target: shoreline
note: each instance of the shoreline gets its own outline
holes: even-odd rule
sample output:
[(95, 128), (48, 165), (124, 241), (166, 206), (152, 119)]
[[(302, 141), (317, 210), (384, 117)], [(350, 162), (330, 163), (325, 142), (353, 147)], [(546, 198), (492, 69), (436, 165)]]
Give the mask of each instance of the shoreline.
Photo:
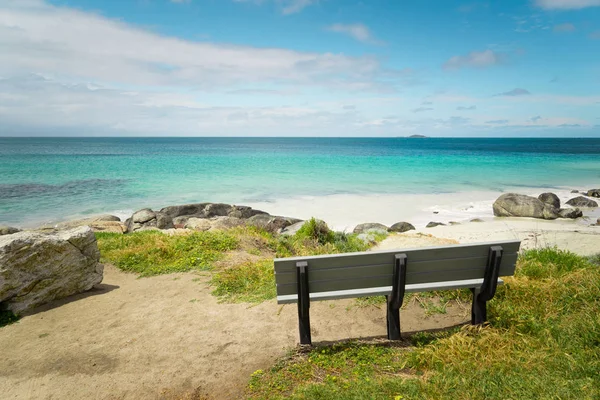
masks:
[[(570, 187), (563, 186), (551, 188), (513, 188), (502, 191), (491, 191), (477, 190), (445, 193), (397, 194), (383, 193), (361, 194), (342, 194), (295, 196), (277, 198), (273, 200), (255, 201), (222, 201), (226, 203), (250, 207), (276, 215), (298, 218), (305, 220), (313, 217), (324, 220), (333, 230), (350, 232), (359, 223), (373, 222), (381, 223), (389, 226), (402, 220), (412, 224), (418, 229), (423, 228), (431, 221), (447, 224), (452, 221), (463, 223), (475, 218), (491, 221), (495, 218), (493, 214), (492, 205), (501, 194), (512, 192), (536, 197), (543, 192), (554, 192), (563, 204), (569, 199), (581, 195), (572, 192)], [(24, 229), (34, 229), (43, 226), (49, 226), (80, 219), (85, 219), (108, 214), (118, 216), (123, 222), (138, 209), (126, 209), (110, 210), (106, 207), (106, 211), (95, 213), (80, 213), (42, 220), (25, 220), (21, 223), (7, 223), (0, 220), (0, 225), (9, 225)], [(175, 203), (163, 204), (157, 201), (149, 201), (140, 208), (148, 207), (157, 210), (171, 205), (187, 203)], [(589, 217), (593, 223), (600, 215), (600, 208), (584, 210), (584, 217)], [(554, 223), (576, 224), (580, 226), (589, 225), (588, 221), (579, 219), (552, 221)], [(581, 185), (580, 189), (596, 187), (592, 184), (587, 186)], [(206, 201), (193, 201), (198, 203)]]

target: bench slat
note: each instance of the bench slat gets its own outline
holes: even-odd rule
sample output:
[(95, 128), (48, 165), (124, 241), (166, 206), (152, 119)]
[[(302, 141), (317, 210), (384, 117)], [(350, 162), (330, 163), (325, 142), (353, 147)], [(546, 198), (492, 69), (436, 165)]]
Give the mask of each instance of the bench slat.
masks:
[(479, 257), (487, 257), (490, 246), (494, 245), (498, 245), (502, 246), (505, 254), (513, 254), (518, 252), (520, 241), (497, 241), (499, 242), (479, 243), (474, 244), (419, 248), (413, 249), (401, 249), (389, 251), (350, 253), (304, 257), (295, 257), (291, 258), (275, 259), (275, 270), (276, 274), (294, 271), (296, 262), (301, 261), (308, 261), (310, 266), (311, 271), (318, 269), (338, 267), (346, 267), (366, 265), (376, 265), (389, 263), (393, 266), (395, 254), (402, 253), (407, 254), (409, 264), (422, 261), (433, 260), (455, 259)]
[[(310, 301), (316, 301), (362, 297), (384, 295), (390, 295), (392, 290), (392, 286), (384, 286), (380, 287), (374, 287), (368, 288), (326, 292), (310, 293)], [(443, 282), (439, 282), (420, 284), (406, 285), (406, 292), (415, 292), (439, 290), (448, 290), (468, 288), (478, 288), (483, 284), (483, 279), (470, 279), (466, 280)], [(297, 294), (290, 294), (288, 295), (277, 295), (277, 304), (291, 304), (297, 302)], [(498, 284), (504, 284), (503, 279), (498, 279)]]
[[(409, 262), (407, 269), (407, 284), (426, 282), (428, 278), (442, 281), (449, 280), (459, 280), (464, 278), (452, 278), (454, 271), (461, 276), (468, 270), (474, 275), (465, 278), (477, 278), (482, 277), (486, 267), (487, 257), (482, 257), (455, 259), (448, 259), (436, 261), (430, 260), (418, 262)], [(393, 264), (388, 264), (364, 265), (349, 267), (341, 267), (313, 269), (309, 263), (309, 284), (312, 282), (341, 279), (349, 279), (353, 278), (360, 279), (370, 276), (391, 276), (393, 272)], [(276, 275), (277, 286), (290, 285), (295, 285), (297, 280), (295, 269), (286, 273), (281, 272)], [(503, 254), (506, 261), (500, 270), (500, 275), (512, 275), (514, 271), (514, 264), (517, 258), (517, 253), (512, 254)]]

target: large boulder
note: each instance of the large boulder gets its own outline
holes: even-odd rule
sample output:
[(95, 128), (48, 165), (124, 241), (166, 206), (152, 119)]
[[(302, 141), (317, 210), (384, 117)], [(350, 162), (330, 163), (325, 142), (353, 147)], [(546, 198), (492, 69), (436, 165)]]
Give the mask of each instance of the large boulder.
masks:
[(593, 200), (587, 198), (583, 196), (578, 196), (567, 201), (566, 204), (567, 204), (574, 207), (593, 208), (598, 207), (598, 203)]
[(590, 197), (600, 198), (600, 189), (591, 189), (587, 191), (586, 195)]
[(507, 193), (500, 196), (493, 204), (493, 211), (495, 216), (502, 217), (526, 217), (544, 219), (554, 219), (559, 218), (558, 209), (549, 205), (534, 197), (512, 193)]
[(211, 230), (225, 230), (243, 225), (244, 225), (244, 221), (242, 219), (233, 217), (225, 216), (221, 216), (210, 219), (211, 226)]
[(400, 233), (416, 229), (413, 225), (407, 222), (398, 222), (394, 224), (387, 230), (390, 232), (400, 232)]
[(0, 237), (0, 309), (8, 309), (17, 315), (50, 301), (86, 291), (103, 280), (103, 267), (99, 262), (100, 254), (92, 228), (85, 226), (71, 229), (46, 232), (36, 231), (26, 231)]
[(354, 229), (352, 233), (359, 234), (366, 233), (370, 231), (376, 230), (380, 231), (387, 232), (389, 228), (385, 225), (378, 223), (365, 223), (357, 225)]
[(578, 208), (564, 208), (559, 210), (559, 214), (560, 218), (567, 218), (574, 219), (579, 218), (583, 216), (583, 212)]
[(250, 208), (252, 207), (231, 205), (222, 203), (198, 203), (196, 204), (191, 204), (165, 207), (160, 210), (160, 213), (167, 215), (174, 219), (176, 224), (181, 223), (181, 219), (176, 219), (183, 217), (210, 218), (222, 216), (226, 216), (243, 219), (247, 219), (255, 215), (263, 214), (267, 214), (266, 212)]
[(13, 227), (0, 225), (0, 236), (4, 235), (8, 235), (16, 233), (21, 231), (20, 229)]
[(549, 193), (543, 193), (538, 196), (538, 199), (544, 203), (558, 209), (560, 209), (560, 200), (556, 194), (548, 192)]
[(300, 221), (298, 222), (293, 224), (289, 226), (282, 229), (280, 233), (283, 235), (292, 236), (296, 234), (302, 227), (306, 221)]

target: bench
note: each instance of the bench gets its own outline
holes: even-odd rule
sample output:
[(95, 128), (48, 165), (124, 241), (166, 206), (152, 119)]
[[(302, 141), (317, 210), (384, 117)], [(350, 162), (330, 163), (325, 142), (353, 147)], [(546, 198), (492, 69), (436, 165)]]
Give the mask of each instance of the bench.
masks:
[(401, 338), (399, 310), (406, 292), (415, 292), (469, 288), (473, 293), (471, 324), (481, 324), (487, 320), (486, 303), (494, 297), (497, 285), (503, 283), (499, 276), (510, 276), (514, 274), (520, 243), (514, 240), (494, 242), (388, 251), (347, 253), (343, 254), (275, 259), (274, 265), (277, 291), (277, 303), (282, 304), (297, 303), (301, 344), (311, 344), (309, 308), (312, 301), (384, 295), (387, 299), (387, 335), (389, 340), (397, 340)]

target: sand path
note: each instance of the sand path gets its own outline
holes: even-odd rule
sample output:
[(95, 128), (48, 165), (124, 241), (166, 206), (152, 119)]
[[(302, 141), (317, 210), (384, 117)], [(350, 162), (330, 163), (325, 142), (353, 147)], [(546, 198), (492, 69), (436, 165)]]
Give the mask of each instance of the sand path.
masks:
[[(41, 307), (15, 324), (0, 328), (0, 398), (5, 399), (160, 399), (185, 398), (234, 399), (243, 397), (243, 391), (251, 373), (258, 369), (268, 368), (298, 342), (296, 307), (290, 305), (278, 306), (274, 300), (255, 306), (247, 304), (220, 304), (210, 293), (206, 278), (193, 273), (175, 274), (140, 279), (106, 265), (104, 282), (98, 289)], [(353, 299), (312, 303), (311, 310), (314, 343), (354, 338), (385, 337), (385, 307), (356, 308)], [(447, 314), (426, 317), (424, 310), (412, 302), (401, 314), (403, 332), (449, 327), (468, 320), (469, 310), (456, 305), (449, 307)]]

